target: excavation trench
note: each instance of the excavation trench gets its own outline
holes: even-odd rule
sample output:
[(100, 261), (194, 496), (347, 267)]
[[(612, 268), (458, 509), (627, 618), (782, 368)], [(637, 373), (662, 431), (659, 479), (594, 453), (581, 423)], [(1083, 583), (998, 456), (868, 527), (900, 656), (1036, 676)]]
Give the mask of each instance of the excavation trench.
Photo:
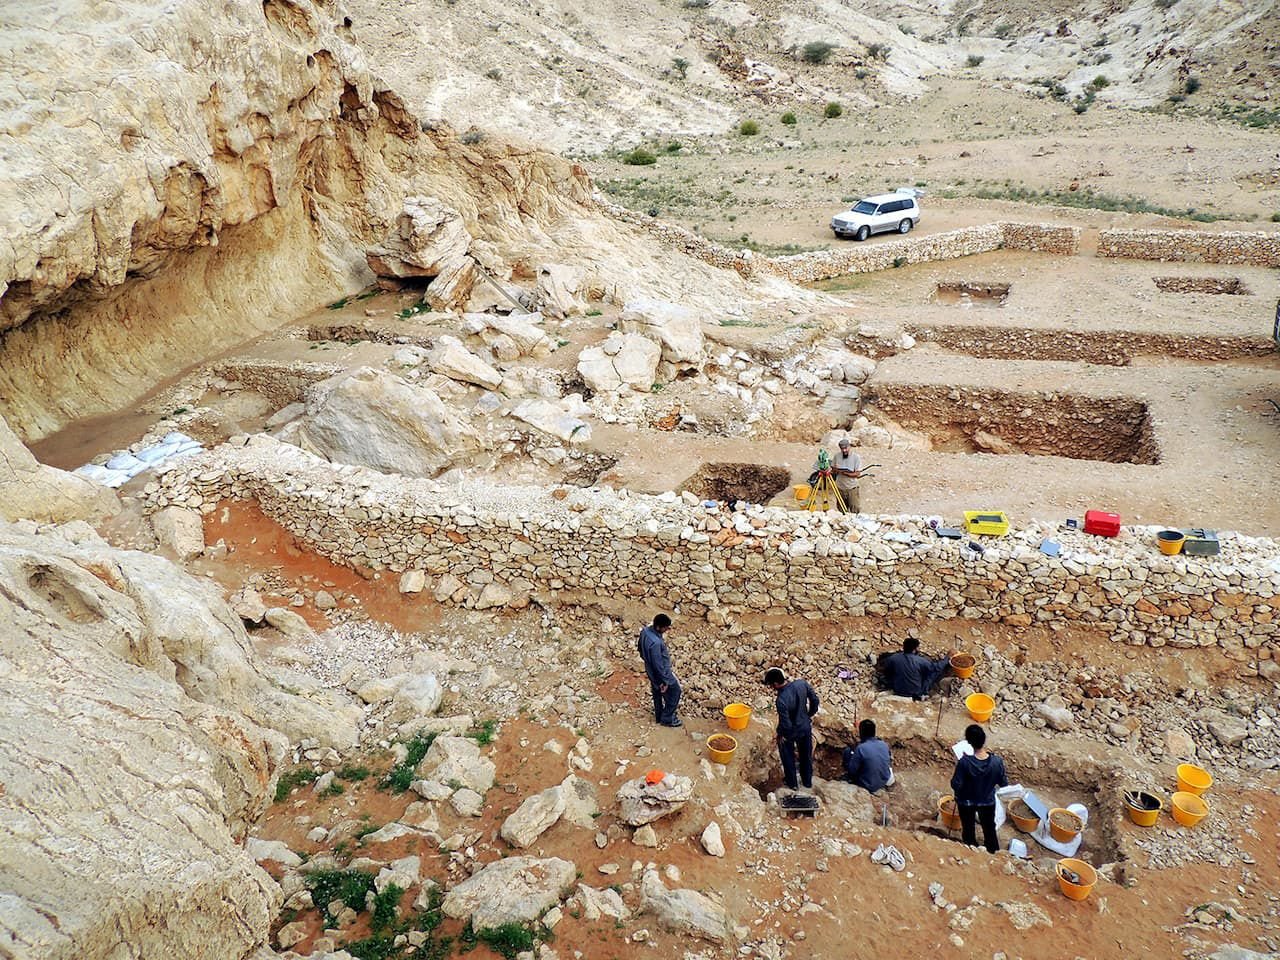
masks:
[(751, 503), (766, 503), (789, 485), (791, 473), (783, 468), (744, 463), (706, 463), (680, 485), (680, 490), (689, 492), (702, 499), (732, 503), (739, 500)]
[(1169, 293), (1190, 294), (1200, 293), (1216, 295), (1250, 295), (1251, 291), (1239, 277), (1194, 277), (1165, 276), (1151, 278), (1160, 291)]
[(868, 410), (904, 428), (925, 434), (937, 452), (1016, 454), (1147, 465), (1159, 463), (1159, 450), (1147, 404), (1130, 397), (1092, 397), (1080, 394), (1051, 392), (1021, 393), (990, 388), (954, 387), (946, 385), (880, 384), (867, 396)]
[(957, 352), (988, 359), (1038, 360), (1083, 362), (1127, 367), (1138, 356), (1174, 357), (1197, 360), (1222, 360), (1273, 355), (1276, 347), (1268, 336), (1207, 336), (1111, 331), (1083, 332), (1079, 331), (948, 324), (944, 326), (911, 328), (913, 336)]
[(933, 297), (936, 303), (966, 308), (999, 308), (1005, 306), (1010, 290), (1010, 284), (972, 281), (954, 281), (937, 283)]

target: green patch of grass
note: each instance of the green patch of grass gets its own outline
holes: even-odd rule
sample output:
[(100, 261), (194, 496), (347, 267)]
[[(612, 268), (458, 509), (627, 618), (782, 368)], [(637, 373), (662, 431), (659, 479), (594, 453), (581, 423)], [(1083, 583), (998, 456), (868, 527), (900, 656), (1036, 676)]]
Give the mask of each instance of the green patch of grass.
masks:
[(1270, 218), (1271, 222), (1275, 222), (1280, 223), (1280, 212), (1274, 212)]
[(825, 292), (846, 292), (861, 289), (871, 282), (871, 277), (864, 275), (851, 274), (814, 282), (811, 286), (815, 289)]
[(319, 775), (317, 771), (309, 768), (296, 768), (296, 769), (282, 773), (278, 780), (274, 796), (275, 802), (279, 803), (286, 799), (294, 788), (303, 784), (313, 782)]
[(478, 726), (469, 732), (468, 736), (473, 739), (481, 746), (486, 746), (494, 742), (497, 725), (496, 719), (487, 719)]
[(764, 328), (768, 326), (766, 322), (752, 321), (743, 318), (729, 317), (725, 317), (720, 320), (718, 325), (722, 327), (751, 328)]
[(418, 735), (408, 742), (405, 760), (394, 767), (380, 783), (381, 787), (397, 792), (405, 792), (416, 777), (417, 766), (425, 756), (436, 737), (436, 733)]
[(793, 126), (797, 124), (797, 117), (794, 112), (788, 111), (781, 116), (780, 121), (784, 125)]
[(687, 70), (691, 63), (685, 58), (681, 57), (677, 57), (672, 60), (672, 67), (679, 75), (681, 79), (685, 79), (687, 75)]
[(400, 899), (404, 895), (404, 890), (393, 882), (375, 896), (371, 917), (371, 929), (376, 932), (384, 931), (396, 921)]
[(170, 416), (179, 416), (187, 412), (189, 408), (183, 406), (175, 408), (171, 413)]
[(373, 936), (347, 944), (342, 948), (358, 960), (389, 960), (389, 958), (402, 956), (402, 948), (395, 945), (395, 936)]
[(1184, 91), (1186, 95), (1191, 95), (1197, 92), (1201, 86), (1201, 82), (1199, 78), (1192, 76), (1188, 76), (1184, 83)]
[(758, 122), (751, 120), (744, 120), (739, 125), (737, 129), (738, 133), (743, 136), (753, 136), (759, 133), (760, 129)]
[(621, 160), (624, 164), (632, 166), (647, 166), (656, 164), (657, 160), (657, 156), (652, 152), (642, 147), (637, 147), (622, 156)]
[(480, 930), (476, 935), (478, 940), (484, 943), (507, 960), (513, 960), (519, 952), (532, 950), (536, 946), (537, 940), (533, 932), (523, 925), (516, 923), (507, 923), (498, 927)]
[(358, 912), (364, 910), (366, 895), (375, 888), (375, 879), (373, 874), (365, 871), (348, 869), (319, 871), (307, 875), (306, 881), (316, 907), (324, 913), (326, 925), (331, 927), (337, 919), (329, 912), (329, 905), (337, 900)]
[(938, 195), (947, 198), (966, 196), (981, 199), (999, 199), (1034, 204), (1041, 204), (1118, 212), (1143, 213), (1202, 222), (1211, 222), (1219, 220), (1243, 219), (1243, 215), (1226, 213), (1220, 214), (1191, 208), (1179, 210), (1156, 205), (1137, 197), (1118, 197), (1096, 193), (1087, 188), (1076, 191), (1043, 191), (1009, 185), (997, 187), (976, 185), (963, 191), (952, 189), (941, 190)]
[(966, 59), (966, 66), (972, 68), (980, 66), (985, 59), (982, 55), (971, 54)]
[(1100, 90), (1110, 85), (1111, 81), (1105, 75), (1099, 74), (1091, 82), (1092, 89)]
[(380, 288), (373, 287), (356, 295), (355, 300), (362, 301), (370, 299), (377, 296), (383, 292)]
[(327, 305), (327, 309), (332, 310), (338, 310), (347, 306), (352, 298), (349, 297), (344, 297)]
[(349, 782), (361, 782), (370, 777), (372, 773), (368, 768), (362, 765), (348, 765), (341, 768), (337, 773), (338, 777)]
[(874, 43), (867, 45), (866, 49), (867, 55), (875, 59), (887, 60), (891, 52), (889, 45), (885, 43)]
[(345, 789), (342, 784), (335, 780), (328, 785), (324, 790), (320, 791), (319, 797), (323, 798), (329, 798), (338, 796), (343, 794)]
[(829, 119), (837, 118), (842, 115), (843, 111), (841, 104), (837, 102), (829, 102), (825, 105), (824, 112), (824, 118)]
[(665, 152), (669, 154), (675, 154), (680, 152), (683, 148), (683, 144), (678, 141), (670, 141), (665, 148)]
[(373, 823), (367, 823), (355, 832), (354, 837), (357, 842), (362, 842), (365, 837), (377, 832), (381, 826)]
[(397, 314), (398, 319), (409, 319), (413, 317), (430, 311), (429, 305), (424, 301), (420, 301), (404, 309), (400, 310)]
[(801, 51), (801, 57), (805, 62), (816, 65), (826, 64), (837, 49), (837, 45), (824, 41), (816, 40), (805, 44)]
[(585, 316), (590, 317), (594, 317), (603, 315), (603, 311), (597, 308), (593, 308), (585, 312)]

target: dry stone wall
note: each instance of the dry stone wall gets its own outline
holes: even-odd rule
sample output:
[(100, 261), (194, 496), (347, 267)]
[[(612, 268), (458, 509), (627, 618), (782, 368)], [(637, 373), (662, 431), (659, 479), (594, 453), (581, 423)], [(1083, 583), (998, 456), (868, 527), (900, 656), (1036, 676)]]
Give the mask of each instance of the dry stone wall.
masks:
[(1184, 261), (1276, 267), (1280, 265), (1280, 233), (1259, 231), (1249, 232), (1237, 231), (1229, 232), (1112, 229), (1100, 231), (1097, 255), (1102, 257), (1162, 261)]
[[(1005, 538), (985, 541), (985, 553), (973, 558), (961, 542), (934, 538), (920, 517), (845, 517), (754, 506), (740, 511), (689, 502), (675, 495), (641, 496), (622, 491), (498, 486), (475, 481), (459, 487), (328, 463), (261, 434), (176, 464), (145, 488), (150, 509), (176, 504), (211, 511), (224, 500), (256, 501), (264, 513), (319, 553), (341, 564), (396, 571), (419, 568), (433, 574), (436, 597), (482, 608), (529, 600), (608, 603), (619, 598), (646, 599), (696, 615), (752, 610), (813, 617), (899, 614), (1024, 625), (1065, 620), (1106, 629), (1117, 641), (1156, 646), (1218, 646), (1236, 660), (1276, 657), (1280, 595), (1280, 542), (1225, 533), (1219, 558), (1163, 557), (1153, 549), (1154, 528), (1128, 528), (1117, 541), (1059, 532), (1048, 524), (1027, 524)], [(1037, 548), (1046, 535), (1060, 539), (1063, 556), (1050, 559)]]
[(733, 250), (669, 222), (633, 211), (597, 195), (596, 202), (609, 216), (640, 227), (663, 242), (712, 265), (735, 270), (744, 277), (760, 275), (777, 276), (796, 283), (808, 283), (856, 273), (876, 272), (910, 264), (955, 259), (1000, 249), (1010, 249), (1066, 255), (1079, 253), (1080, 228), (1045, 224), (997, 222), (920, 237), (907, 237), (869, 244), (843, 245), (835, 249), (777, 257), (755, 256), (750, 250)]

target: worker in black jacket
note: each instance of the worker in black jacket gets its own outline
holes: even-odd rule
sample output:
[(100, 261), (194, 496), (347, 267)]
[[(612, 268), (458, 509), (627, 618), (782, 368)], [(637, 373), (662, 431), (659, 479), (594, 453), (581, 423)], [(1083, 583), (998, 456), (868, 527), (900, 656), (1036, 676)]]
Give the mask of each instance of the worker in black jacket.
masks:
[(669, 727), (680, 727), (684, 725), (676, 713), (682, 696), (682, 688), (672, 668), (670, 653), (666, 641), (672, 622), (667, 614), (658, 614), (650, 625), (644, 628), (639, 636), (638, 648), (643, 660), (646, 674), (650, 682), (656, 723)]
[(799, 679), (787, 680), (782, 670), (773, 667), (764, 674), (763, 683), (776, 691), (777, 725), (777, 739), (786, 786), (796, 792), (803, 786), (805, 792), (812, 791), (813, 759), (812, 718), (821, 706), (818, 695), (806, 681)]
[(885, 678), (896, 695), (920, 700), (930, 692), (948, 669), (950, 656), (933, 660), (918, 653), (919, 641), (915, 638), (904, 639), (902, 651), (889, 656), (884, 663)]

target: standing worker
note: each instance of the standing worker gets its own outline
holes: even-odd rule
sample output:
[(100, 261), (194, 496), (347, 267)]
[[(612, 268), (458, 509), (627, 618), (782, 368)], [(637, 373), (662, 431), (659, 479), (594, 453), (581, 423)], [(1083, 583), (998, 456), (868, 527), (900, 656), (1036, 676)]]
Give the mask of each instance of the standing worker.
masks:
[(788, 681), (781, 669), (771, 668), (764, 674), (763, 683), (776, 691), (777, 725), (777, 739), (786, 787), (797, 792), (802, 785), (805, 792), (812, 793), (813, 758), (812, 718), (818, 711), (821, 702), (815, 691), (805, 680), (797, 679)]
[(990, 853), (995, 853), (1000, 849), (995, 820), (996, 788), (1009, 785), (1002, 757), (990, 753), (985, 749), (986, 733), (983, 727), (972, 723), (965, 729), (965, 740), (973, 749), (973, 754), (959, 757), (951, 782), (951, 787), (962, 825), (962, 842), (970, 846), (977, 846), (975, 825), (981, 822), (985, 849)]
[(658, 614), (654, 619), (651, 626), (645, 627), (640, 633), (638, 646), (651, 687), (654, 704), (655, 720), (661, 725), (669, 727), (681, 727), (684, 723), (677, 717), (677, 710), (682, 694), (682, 689), (672, 669), (670, 654), (664, 637), (670, 630), (672, 620), (665, 614)]
[(850, 440), (845, 436), (838, 441), (838, 452), (833, 460), (832, 470), (836, 486), (848, 512), (860, 513), (860, 502), (859, 481), (862, 469), (862, 462), (859, 456), (851, 451)]

